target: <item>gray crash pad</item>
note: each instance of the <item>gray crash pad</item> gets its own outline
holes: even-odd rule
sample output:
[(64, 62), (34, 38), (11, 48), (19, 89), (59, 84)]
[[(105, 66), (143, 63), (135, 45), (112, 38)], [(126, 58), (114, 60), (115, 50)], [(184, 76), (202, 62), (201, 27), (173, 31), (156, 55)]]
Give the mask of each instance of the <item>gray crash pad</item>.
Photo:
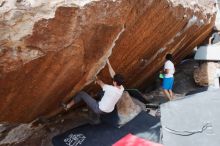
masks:
[(171, 101), (161, 105), (161, 119), (163, 138), (163, 144), (166, 146), (219, 146), (220, 144), (220, 89), (212, 91), (208, 91), (187, 96), (183, 99)]

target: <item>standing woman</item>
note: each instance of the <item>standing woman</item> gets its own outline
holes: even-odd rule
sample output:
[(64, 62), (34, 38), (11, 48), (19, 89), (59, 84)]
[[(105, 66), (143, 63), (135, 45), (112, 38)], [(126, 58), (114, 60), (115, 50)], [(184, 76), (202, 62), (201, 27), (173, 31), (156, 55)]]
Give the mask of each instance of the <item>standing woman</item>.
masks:
[(162, 84), (163, 91), (166, 97), (170, 100), (172, 100), (174, 96), (173, 95), (172, 89), (173, 89), (174, 78), (173, 74), (175, 73), (175, 69), (174, 65), (172, 61), (173, 61), (173, 58), (171, 54), (167, 54), (166, 57), (166, 61), (164, 67), (164, 71), (163, 69), (164, 76)]

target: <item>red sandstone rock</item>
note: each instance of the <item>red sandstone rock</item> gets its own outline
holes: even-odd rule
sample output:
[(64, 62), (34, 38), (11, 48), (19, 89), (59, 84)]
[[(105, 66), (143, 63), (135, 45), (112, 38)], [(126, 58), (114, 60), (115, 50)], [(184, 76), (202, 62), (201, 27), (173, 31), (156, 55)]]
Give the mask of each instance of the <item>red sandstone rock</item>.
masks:
[[(80, 7), (70, 2), (67, 4), (62, 1), (57, 1), (41, 3), (31, 1), (25, 4), (13, 1), (8, 1), (0, 7), (1, 16), (0, 21), (1, 28), (0, 33), (0, 110), (0, 121), (19, 122), (28, 122), (40, 116), (48, 115), (59, 112), (60, 103), (84, 88), (88, 85), (93, 88), (92, 82), (97, 74), (102, 79), (106, 81), (109, 77), (108, 73), (105, 67), (106, 60), (110, 57), (110, 61), (116, 72), (123, 73), (127, 81), (127, 87), (142, 87), (149, 83), (153, 76), (161, 67), (164, 61), (164, 57), (167, 52), (172, 52), (177, 63), (184, 57), (191, 52), (194, 47), (205, 39), (211, 30), (214, 18), (208, 5), (202, 2), (198, 6), (191, 4), (187, 0), (181, 7), (181, 2), (176, 1), (156, 0), (104, 0), (95, 2), (91, 2), (86, 5), (80, 4)], [(14, 2), (12, 9), (8, 5)], [(56, 10), (55, 16), (52, 14)]]

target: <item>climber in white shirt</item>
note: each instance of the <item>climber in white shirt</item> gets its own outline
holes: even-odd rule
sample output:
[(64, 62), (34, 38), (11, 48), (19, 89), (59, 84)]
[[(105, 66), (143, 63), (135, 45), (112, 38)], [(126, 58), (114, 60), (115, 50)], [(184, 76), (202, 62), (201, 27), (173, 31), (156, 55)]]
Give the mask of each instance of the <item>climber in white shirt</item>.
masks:
[(71, 107), (82, 100), (97, 114), (101, 114), (108, 113), (112, 112), (114, 109), (116, 104), (122, 95), (124, 88), (123, 86), (124, 80), (123, 76), (119, 74), (115, 74), (115, 73), (112, 67), (109, 62), (109, 60), (107, 60), (108, 67), (109, 71), (110, 74), (113, 79), (113, 85), (109, 85), (104, 83), (100, 80), (96, 80), (96, 82), (99, 86), (100, 85), (104, 92), (104, 94), (100, 101), (99, 102), (97, 101), (87, 93), (83, 91), (79, 92), (68, 104), (63, 104), (63, 108), (66, 110), (70, 109)]

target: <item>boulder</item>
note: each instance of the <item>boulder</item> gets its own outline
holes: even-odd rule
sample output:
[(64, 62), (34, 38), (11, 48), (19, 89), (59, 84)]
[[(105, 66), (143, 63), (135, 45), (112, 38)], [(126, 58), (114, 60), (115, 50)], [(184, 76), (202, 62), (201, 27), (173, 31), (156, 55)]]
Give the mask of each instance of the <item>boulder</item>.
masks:
[(209, 34), (214, 24), (215, 13), (212, 12), (212, 4), (205, 1), (188, 0), (184, 1), (178, 0), (71, 0), (41, 0), (37, 1), (29, 0), (5, 0), (0, 2), (0, 90), (0, 121), (17, 122), (29, 122), (40, 116), (50, 116), (60, 112), (60, 103), (67, 100), (81, 90), (87, 86), (94, 86), (92, 83), (97, 75), (104, 81), (109, 81), (109, 76), (105, 65), (108, 58), (116, 72), (123, 73), (127, 81), (126, 83), (127, 87), (143, 87), (151, 83), (152, 78), (156, 72), (160, 69), (164, 62), (164, 57), (168, 51), (173, 54), (176, 63), (189, 54), (196, 45), (201, 43)]
[(119, 118), (119, 123), (117, 124), (122, 125), (130, 121), (131, 120), (140, 113), (142, 109), (141, 108), (140, 106), (135, 103), (132, 99), (132, 98), (127, 91), (125, 91), (120, 99), (117, 104), (117, 110)]
[(194, 79), (197, 84), (201, 86), (212, 86), (214, 87), (216, 83), (215, 82), (217, 77), (218, 83), (219, 82), (218, 78), (220, 77), (218, 76), (217, 76), (217, 72), (220, 68), (220, 64), (215, 62), (206, 62), (202, 63), (196, 70), (195, 68), (194, 75)]

